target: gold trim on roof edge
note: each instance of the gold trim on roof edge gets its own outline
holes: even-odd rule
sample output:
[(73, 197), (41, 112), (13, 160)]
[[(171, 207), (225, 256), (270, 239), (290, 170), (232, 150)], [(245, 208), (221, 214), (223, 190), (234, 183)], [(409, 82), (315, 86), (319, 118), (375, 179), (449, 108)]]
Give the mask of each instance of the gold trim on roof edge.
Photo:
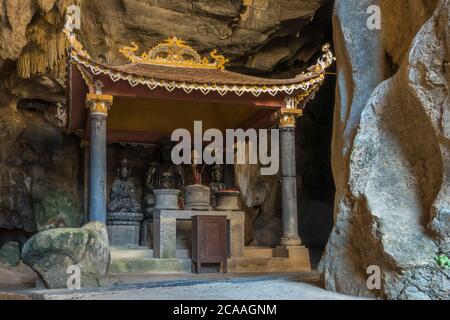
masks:
[(128, 81), (131, 86), (144, 85), (152, 90), (159, 87), (165, 88), (167, 91), (171, 92), (176, 89), (182, 89), (188, 94), (195, 90), (201, 91), (205, 95), (211, 92), (217, 92), (223, 96), (231, 91), (240, 97), (245, 93), (252, 93), (256, 98), (263, 93), (267, 93), (273, 96), (281, 92), (291, 95), (295, 91), (300, 89), (304, 91), (321, 84), (325, 78), (325, 74), (321, 74), (316, 77), (304, 82), (294, 84), (274, 86), (238, 85), (199, 83), (194, 83), (142, 77), (123, 72), (119, 72), (102, 65), (95, 63), (93, 65), (92, 61), (82, 57), (72, 57), (76, 62), (87, 68), (95, 75), (105, 74), (109, 76), (112, 81), (116, 82), (120, 80)]
[(217, 50), (213, 50), (210, 54), (214, 61), (212, 62), (206, 57), (201, 57), (198, 52), (188, 45), (182, 40), (176, 37), (172, 37), (157, 45), (148, 51), (139, 56), (134, 53), (140, 49), (135, 42), (131, 42), (131, 46), (125, 46), (119, 49), (120, 54), (121, 53), (132, 63), (163, 65), (194, 68), (218, 69), (223, 70), (225, 69), (225, 64), (229, 62), (223, 55), (219, 55)]
[[(145, 85), (152, 90), (158, 87), (162, 87), (171, 92), (175, 89), (183, 89), (187, 94), (195, 90), (200, 90), (205, 95), (212, 91), (218, 93), (223, 96), (228, 93), (232, 92), (241, 97), (244, 93), (252, 93), (256, 98), (263, 93), (267, 93), (273, 96), (281, 92), (291, 95), (297, 90), (302, 90), (305, 94), (296, 97), (299, 103), (301, 99), (305, 99), (308, 93), (314, 93), (325, 79), (325, 70), (336, 60), (331, 51), (329, 44), (324, 45), (322, 49), (324, 53), (318, 60), (317, 64), (310, 67), (306, 75), (311, 76), (316, 73), (317, 76), (307, 81), (286, 85), (262, 86), (254, 85), (231, 85), (225, 84), (221, 85), (210, 83), (194, 83), (175, 81), (137, 76), (128, 73), (116, 71), (94, 61), (83, 47), (81, 43), (77, 40), (76, 35), (70, 27), (69, 20), (63, 31), (65, 33), (70, 46), (69, 54), (71, 60), (86, 67), (95, 75), (104, 74), (109, 76), (112, 81), (127, 80), (132, 87), (139, 85)], [(214, 50), (211, 54), (218, 64), (213, 67), (221, 69), (219, 60), (224, 56), (217, 55)], [(129, 47), (135, 51), (139, 48)]]

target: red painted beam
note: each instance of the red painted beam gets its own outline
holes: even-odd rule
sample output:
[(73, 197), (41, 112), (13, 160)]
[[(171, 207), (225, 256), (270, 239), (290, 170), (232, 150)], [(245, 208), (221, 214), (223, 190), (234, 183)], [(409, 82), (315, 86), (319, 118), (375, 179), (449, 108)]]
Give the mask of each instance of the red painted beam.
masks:
[(284, 99), (285, 95), (281, 94), (274, 96), (266, 93), (256, 97), (250, 93), (245, 93), (241, 96), (237, 96), (236, 94), (231, 92), (226, 94), (223, 96), (216, 92), (211, 92), (205, 95), (199, 91), (194, 90), (188, 93), (181, 89), (176, 89), (171, 92), (168, 91), (164, 88), (159, 87), (152, 90), (144, 85), (139, 85), (132, 87), (126, 80), (120, 80), (116, 82), (112, 81), (108, 76), (103, 75), (101, 76), (96, 76), (104, 83), (103, 94), (107, 94), (115, 96), (139, 98), (149, 98), (175, 100), (186, 101), (202, 101), (216, 103), (243, 104), (254, 106), (260, 108), (264, 108), (277, 109), (285, 106)]

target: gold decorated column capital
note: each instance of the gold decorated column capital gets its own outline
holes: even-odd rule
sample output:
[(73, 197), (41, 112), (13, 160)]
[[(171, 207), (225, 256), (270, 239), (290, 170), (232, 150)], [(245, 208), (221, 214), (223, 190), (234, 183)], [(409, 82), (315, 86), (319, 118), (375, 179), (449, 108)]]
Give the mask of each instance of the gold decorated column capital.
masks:
[(286, 128), (291, 127), (295, 128), (296, 124), (296, 118), (303, 115), (303, 111), (300, 109), (292, 109), (284, 108), (279, 111), (279, 127), (282, 128)]
[(303, 115), (303, 110), (297, 107), (300, 102), (295, 98), (297, 97), (287, 96), (284, 101), (285, 101), (285, 107), (280, 109), (273, 115), (274, 119), (278, 121), (280, 128), (295, 128), (296, 124), (296, 118)]
[(297, 118), (303, 115), (303, 110), (301, 109), (294, 109), (282, 108), (272, 115), (272, 120), (274, 121), (278, 121), (280, 129), (281, 128), (295, 127), (296, 125), (296, 118)]
[(110, 108), (113, 102), (113, 96), (111, 95), (95, 94), (89, 93), (91, 94), (87, 94), (86, 100), (86, 104), (90, 111), (91, 116), (92, 115), (102, 115), (107, 116)]

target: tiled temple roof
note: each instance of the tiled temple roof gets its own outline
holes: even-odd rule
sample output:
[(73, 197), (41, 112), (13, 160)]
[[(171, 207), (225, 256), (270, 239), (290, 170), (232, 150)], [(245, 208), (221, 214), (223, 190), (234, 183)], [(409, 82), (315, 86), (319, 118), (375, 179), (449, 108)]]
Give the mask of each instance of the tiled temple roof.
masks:
[(149, 51), (138, 56), (133, 53), (139, 49), (133, 42), (131, 47), (124, 47), (120, 50), (132, 63), (120, 66), (108, 66), (94, 61), (77, 40), (73, 31), (65, 29), (65, 32), (71, 45), (70, 58), (78, 64), (83, 66), (94, 75), (104, 74), (109, 76), (113, 81), (126, 80), (132, 86), (145, 85), (152, 89), (162, 87), (168, 90), (181, 89), (188, 93), (197, 90), (205, 94), (216, 92), (223, 95), (231, 92), (240, 95), (248, 92), (258, 96), (263, 93), (275, 95), (281, 92), (288, 94), (303, 92), (312, 92), (320, 86), (325, 78), (325, 71), (335, 60), (327, 44), (323, 47), (324, 55), (306, 72), (289, 79), (275, 79), (250, 76), (224, 70), (224, 65), (228, 60), (217, 54), (217, 50), (212, 51), (211, 56), (215, 61), (211, 62), (206, 58), (202, 58), (197, 52), (180, 40), (174, 37), (158, 45)]

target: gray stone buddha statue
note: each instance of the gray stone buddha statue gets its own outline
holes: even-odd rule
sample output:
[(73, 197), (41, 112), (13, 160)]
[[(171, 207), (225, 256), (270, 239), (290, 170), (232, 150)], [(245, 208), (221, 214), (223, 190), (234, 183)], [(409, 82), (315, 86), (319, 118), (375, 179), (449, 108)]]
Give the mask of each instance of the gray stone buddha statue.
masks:
[(211, 192), (211, 204), (212, 208), (215, 208), (217, 204), (216, 197), (216, 193), (227, 188), (223, 180), (223, 166), (217, 164), (212, 167), (211, 174), (212, 181), (209, 185)]
[(139, 245), (140, 233), (140, 226), (144, 217), (141, 211), (142, 207), (138, 199), (134, 183), (129, 179), (131, 172), (129, 165), (130, 162), (126, 159), (122, 159), (120, 168), (118, 170), (118, 178), (113, 182), (110, 193), (110, 201), (107, 207), (108, 211), (107, 218), (107, 226), (109, 239), (111, 244), (120, 246), (124, 245), (128, 246), (130, 245), (135, 246)]
[(141, 212), (141, 205), (137, 198), (136, 189), (134, 183), (128, 179), (130, 178), (131, 171), (129, 168), (129, 163), (130, 163), (127, 159), (121, 160), (121, 166), (118, 170), (118, 178), (113, 182), (110, 193), (110, 201), (108, 205), (108, 212), (127, 212), (134, 213)]

